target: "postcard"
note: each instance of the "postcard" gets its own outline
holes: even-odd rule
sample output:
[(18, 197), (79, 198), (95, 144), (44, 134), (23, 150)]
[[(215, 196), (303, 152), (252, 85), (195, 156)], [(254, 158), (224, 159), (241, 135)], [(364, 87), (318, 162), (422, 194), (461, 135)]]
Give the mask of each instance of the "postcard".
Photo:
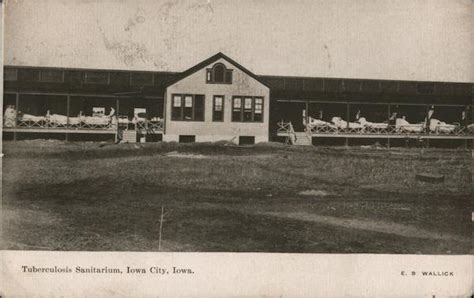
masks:
[(465, 0), (401, 1), (258, 1), (198, 0), (166, 1), (138, 0), (11, 0), (2, 2), (3, 65), (2, 146), (2, 238), (0, 295), (7, 297), (93, 296), (110, 297), (468, 297), (473, 294), (472, 245), (472, 204), (474, 119), (472, 26), (474, 2)]

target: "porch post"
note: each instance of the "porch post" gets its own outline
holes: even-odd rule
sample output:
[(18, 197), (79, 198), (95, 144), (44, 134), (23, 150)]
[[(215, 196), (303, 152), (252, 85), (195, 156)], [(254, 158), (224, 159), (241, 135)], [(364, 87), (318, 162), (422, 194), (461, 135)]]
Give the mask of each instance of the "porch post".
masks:
[(70, 119), (69, 121), (70, 113), (70, 95), (67, 95), (67, 126), (69, 129)]
[(430, 124), (429, 115), (430, 105), (426, 105), (425, 110), (425, 123), (424, 132), (425, 134), (429, 134), (430, 133), (430, 129), (429, 124)]
[[(17, 111), (15, 119), (15, 128), (17, 127), (18, 121), (19, 104), (19, 93), (16, 93), (15, 102), (16, 111)], [(16, 141), (17, 139), (17, 133), (16, 128), (13, 133), (13, 140)]]
[[(67, 114), (67, 119), (66, 128), (69, 128), (69, 124), (70, 120), (69, 121), (70, 113), (70, 97), (71, 96), (67, 95), (67, 111), (66, 116)], [(65, 140), (68, 141), (69, 139), (69, 135), (67, 131), (65, 134)]]
[(390, 104), (388, 104), (387, 107), (387, 122), (389, 125), (390, 127), (390, 121), (391, 113)]
[[(162, 138), (163, 140), (165, 133), (166, 135), (166, 128), (167, 110), (167, 93), (165, 90), (163, 103), (162, 126)], [(231, 97), (229, 103), (231, 113), (230, 115), (232, 118), (232, 101)], [(267, 99), (270, 100), (270, 99), (271, 98)], [(172, 98), (171, 100), (173, 100)], [(270, 102), (269, 103), (270, 105)]]
[[(347, 130), (349, 130), (350, 114), (350, 106), (348, 102), (346, 104), (346, 120), (347, 124), (346, 126)], [(347, 136), (345, 139), (345, 146), (348, 147), (349, 147), (349, 139)]]
[(309, 104), (308, 100), (306, 100), (305, 105), (305, 110), (306, 110), (304, 122), (306, 124), (308, 124), (309, 118)]
[[(393, 127), (390, 119), (391, 117), (391, 115), (390, 102), (387, 106), (387, 121), (388, 125), (387, 128), (388, 128), (386, 133), (390, 135), (393, 131), (394, 127)], [(388, 140), (388, 146), (390, 149), (390, 137)], [(396, 119), (395, 120), (396, 122)]]
[(347, 103), (346, 110), (346, 115), (347, 129), (349, 128), (350, 116), (350, 107), (349, 103)]
[[(116, 114), (115, 116), (117, 120), (117, 125), (116, 129), (115, 142), (117, 143), (119, 140), (119, 135), (120, 131), (119, 124), (119, 110), (120, 106), (119, 102), (119, 98), (116, 98)], [(128, 127), (128, 124), (127, 125)]]

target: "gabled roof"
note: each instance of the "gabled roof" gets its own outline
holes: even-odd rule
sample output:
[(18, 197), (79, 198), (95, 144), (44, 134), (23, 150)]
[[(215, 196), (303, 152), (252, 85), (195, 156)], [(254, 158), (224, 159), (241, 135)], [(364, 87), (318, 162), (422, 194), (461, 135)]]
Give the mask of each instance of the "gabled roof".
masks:
[(199, 63), (177, 75), (174, 80), (167, 84), (166, 87), (170, 86), (183, 79), (200, 70), (208, 65), (213, 63), (219, 60), (219, 59), (223, 59), (234, 65), (236, 67), (265, 86), (270, 88), (267, 83), (258, 76), (235, 61), (221, 52), (218, 53)]

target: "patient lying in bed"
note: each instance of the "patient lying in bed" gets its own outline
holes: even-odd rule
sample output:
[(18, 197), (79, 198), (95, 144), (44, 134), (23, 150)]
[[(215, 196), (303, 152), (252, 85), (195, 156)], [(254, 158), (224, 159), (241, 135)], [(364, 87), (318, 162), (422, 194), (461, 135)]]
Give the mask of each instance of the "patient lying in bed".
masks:
[(363, 128), (363, 127), (360, 123), (354, 122), (349, 122), (349, 123), (341, 118), (342, 117), (333, 117), (331, 121), (337, 128), (344, 129), (348, 127), (348, 128), (357, 129)]
[[(83, 116), (81, 111), (77, 117), (69, 117), (69, 124), (74, 126), (75, 125), (79, 125), (82, 123), (93, 126), (94, 125), (100, 126), (104, 126), (110, 124), (111, 120), (111, 116)], [(55, 114), (49, 115), (48, 113), (47, 118), (51, 124), (56, 125), (66, 125), (68, 122), (68, 117), (64, 115), (59, 114)]]
[(374, 128), (380, 129), (384, 129), (388, 128), (388, 123), (379, 123), (371, 122), (367, 121), (365, 117), (360, 117), (358, 121), (363, 127)]
[(424, 128), (424, 123), (420, 123), (414, 124), (409, 123), (405, 118), (405, 116), (401, 117), (403, 118), (397, 118), (396, 121), (395, 125), (396, 129), (400, 131), (411, 132), (422, 132)]
[(308, 125), (314, 127), (335, 127), (332, 123), (317, 119), (310, 117), (308, 117)]
[[(57, 114), (53, 114), (49, 116), (49, 120), (51, 124), (58, 125), (66, 125), (68, 122), (68, 117), (64, 115)], [(82, 117), (81, 112), (78, 117), (69, 117), (69, 124), (72, 125), (77, 125), (81, 123), (82, 121), (83, 115)]]
[(45, 116), (37, 116), (29, 114), (23, 114), (20, 116), (20, 120), (25, 121), (38, 122), (42, 121), (46, 121), (47, 119), (47, 117)]
[(429, 127), (431, 132), (451, 133), (455, 131), (459, 126), (459, 124), (448, 124), (437, 119), (430, 119), (430, 123)]

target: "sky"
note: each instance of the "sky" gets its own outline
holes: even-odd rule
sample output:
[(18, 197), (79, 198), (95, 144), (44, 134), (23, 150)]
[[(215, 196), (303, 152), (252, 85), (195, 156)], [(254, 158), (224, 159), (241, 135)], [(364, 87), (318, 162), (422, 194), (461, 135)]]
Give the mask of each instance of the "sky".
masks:
[(14, 65), (162, 71), (182, 71), (219, 52), (224, 53), (255, 73), (261, 75), (273, 75), (441, 81), (474, 82), (474, 0), (294, 0), (196, 0), (174, 1), (146, 0), (7, 0), (5, 11), (5, 64)]

